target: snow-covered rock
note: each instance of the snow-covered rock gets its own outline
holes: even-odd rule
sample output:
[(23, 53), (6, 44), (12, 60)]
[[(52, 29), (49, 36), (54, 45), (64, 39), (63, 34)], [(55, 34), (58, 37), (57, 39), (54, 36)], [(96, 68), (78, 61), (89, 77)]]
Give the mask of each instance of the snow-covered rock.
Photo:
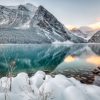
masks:
[[(46, 75), (44, 72), (40, 71), (39, 71), (31, 77), (27, 77), (29, 76), (25, 73), (21, 73), (19, 74), (15, 77), (12, 77), (11, 76), (12, 80), (11, 82), (10, 78), (5, 77), (0, 79), (0, 100), (99, 100), (100, 98), (100, 87), (94, 85), (90, 85), (82, 84), (80, 82), (73, 78), (68, 78), (64, 76), (59, 74), (60, 75), (55, 75), (55, 77), (49, 76), (51, 75)], [(11, 89), (10, 91), (10, 87), (11, 85)]]
[(100, 76), (96, 76), (95, 79), (94, 84), (100, 86)]

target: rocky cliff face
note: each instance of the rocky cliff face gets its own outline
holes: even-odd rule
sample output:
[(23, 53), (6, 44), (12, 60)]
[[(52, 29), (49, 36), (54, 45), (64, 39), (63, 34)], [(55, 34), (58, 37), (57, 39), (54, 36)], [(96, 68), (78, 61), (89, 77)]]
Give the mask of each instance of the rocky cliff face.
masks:
[(57, 34), (61, 36), (66, 40), (68, 39), (68, 36), (66, 31), (64, 27), (53, 15), (42, 6), (39, 6), (38, 10), (36, 12), (34, 17), (33, 18), (33, 24), (39, 26), (41, 28), (42, 28), (47, 31), (51, 33), (53, 33)]

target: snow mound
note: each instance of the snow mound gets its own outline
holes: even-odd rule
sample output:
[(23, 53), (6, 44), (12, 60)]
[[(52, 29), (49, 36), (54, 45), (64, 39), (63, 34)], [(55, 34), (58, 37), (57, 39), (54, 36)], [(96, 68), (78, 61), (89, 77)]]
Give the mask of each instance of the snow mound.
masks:
[(80, 82), (73, 78), (68, 78), (60, 74), (53, 77), (49, 75), (47, 75), (43, 72), (42, 71), (38, 71), (38, 72), (31, 77), (30, 77), (25, 73), (21, 73), (16, 76), (17, 77), (12, 77), (10, 78), (4, 77), (0, 79), (0, 100), (100, 100), (100, 87), (94, 85), (90, 85), (82, 84)]

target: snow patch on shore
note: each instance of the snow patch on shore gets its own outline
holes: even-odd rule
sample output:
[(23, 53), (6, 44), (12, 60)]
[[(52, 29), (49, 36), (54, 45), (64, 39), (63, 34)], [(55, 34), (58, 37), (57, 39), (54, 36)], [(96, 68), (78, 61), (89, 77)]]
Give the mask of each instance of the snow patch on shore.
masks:
[(60, 74), (53, 77), (49, 75), (47, 75), (43, 72), (41, 71), (39, 71), (31, 77), (27, 77), (29, 76), (25, 73), (21, 73), (19, 74), (15, 77), (10, 78), (4, 77), (0, 79), (0, 100), (100, 100), (100, 87), (94, 85), (90, 85), (82, 84), (80, 82), (73, 78), (68, 78)]

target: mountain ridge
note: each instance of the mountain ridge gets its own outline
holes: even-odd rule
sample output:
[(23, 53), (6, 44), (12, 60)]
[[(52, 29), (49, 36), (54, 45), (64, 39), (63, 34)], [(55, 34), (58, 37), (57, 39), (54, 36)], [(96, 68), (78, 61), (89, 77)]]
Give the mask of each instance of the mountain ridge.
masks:
[[(0, 33), (1, 37), (0, 39), (0, 43), (33, 43), (51, 43), (57, 41), (62, 42), (66, 41), (70, 41), (76, 43), (81, 43), (88, 42), (83, 38), (75, 35), (67, 29), (65, 27), (57, 18), (46, 9), (42, 6), (36, 7), (33, 5), (33, 8), (31, 4), (26, 4), (24, 5), (19, 5), (16, 7), (10, 7), (0, 6)], [(24, 30), (24, 34), (22, 33)], [(30, 37), (32, 38), (27, 38)], [(19, 40), (22, 39), (24, 40)], [(6, 41), (3, 41), (4, 40)], [(24, 42), (21, 42), (22, 41)], [(27, 41), (29, 42), (26, 42)]]

